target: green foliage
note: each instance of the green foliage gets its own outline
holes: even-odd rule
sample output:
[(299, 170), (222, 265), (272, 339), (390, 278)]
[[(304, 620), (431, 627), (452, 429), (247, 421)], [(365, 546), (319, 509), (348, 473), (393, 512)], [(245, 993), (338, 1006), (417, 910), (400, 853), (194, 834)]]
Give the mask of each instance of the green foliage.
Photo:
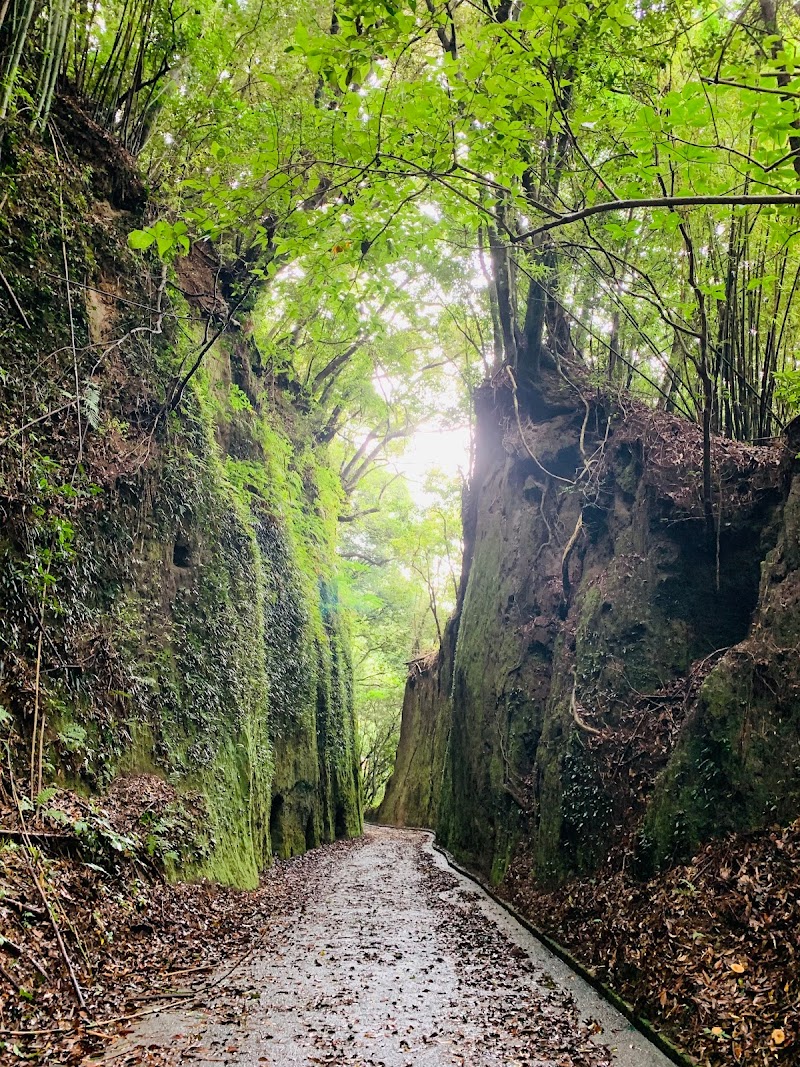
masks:
[[(783, 4), (772, 18), (764, 7), (732, 22), (714, 2), (692, 10), (681, 0), (634, 10), (624, 3), (575, 1), (555, 6), (526, 4), (497, 16), (468, 5), (338, 4), (331, 33), (314, 5), (301, 5), (282, 21), (244, 7), (235, 12), (213, 7), (201, 50), (190, 48), (180, 93), (169, 97), (147, 152), (154, 175), (174, 175), (175, 210), (193, 236), (211, 237), (267, 285), (257, 330), (266, 362), (298, 381), (350, 445), (380, 424), (391, 434), (421, 418), (419, 375), (436, 387), (430, 356), (444, 333), (446, 362), (465, 344), (464, 384), (501, 364), (539, 358), (526, 305), (543, 296), (550, 347), (579, 351), (592, 371), (693, 418), (706, 408), (716, 429), (741, 438), (767, 436), (785, 414), (770, 371), (786, 366), (797, 326), (793, 204), (753, 204), (752, 196), (796, 196), (794, 62), (797, 16)], [(251, 39), (248, 59), (239, 66), (225, 43), (246, 26)], [(580, 229), (566, 226), (571, 208), (598, 213)], [(700, 198), (691, 208), (660, 202), (669, 197)], [(392, 382), (391, 398), (376, 387), (376, 376)], [(742, 197), (741, 205), (713, 203), (725, 196)], [(421, 346), (428, 358), (408, 355)]]
[(86, 747), (88, 738), (88, 734), (85, 728), (77, 723), (67, 723), (58, 731), (57, 738), (60, 745), (69, 753), (74, 754), (82, 752)]
[(358, 713), (358, 731), (357, 742), (362, 776), (363, 802), (366, 811), (374, 811), (381, 801), (386, 784), (394, 768), (396, 752), (400, 737), (402, 688), (398, 685), (390, 690), (368, 690), (359, 694)]
[[(377, 473), (366, 479), (356, 499), (366, 514), (358, 523), (347, 524), (342, 535), (342, 601), (350, 616), (353, 647), (356, 714), (365, 808), (377, 808), (393, 768), (409, 660), (434, 649), (447, 617), (455, 605), (456, 575), (460, 565), (460, 486), (439, 477), (431, 505), (414, 505), (407, 485)], [(370, 510), (380, 495), (380, 507)]]
[(140, 827), (145, 831), (144, 843), (147, 854), (159, 862), (169, 871), (179, 870), (181, 864), (196, 863), (209, 859), (209, 840), (200, 840), (201, 829), (196, 825), (197, 818), (191, 819), (179, 804), (171, 804), (159, 812), (148, 810), (144, 811), (138, 821)]
[[(137, 849), (137, 842), (132, 836), (118, 833), (105, 815), (90, 807), (80, 816), (75, 816), (57, 807), (43, 807), (41, 813), (43, 817), (72, 831), (80, 843), (82, 855), (87, 862), (106, 868), (117, 869), (122, 860), (132, 858)], [(46, 790), (40, 795), (44, 804), (55, 794), (55, 790)]]
[(160, 218), (151, 226), (144, 229), (132, 230), (128, 237), (128, 243), (133, 250), (145, 250), (155, 244), (158, 255), (162, 260), (168, 261), (181, 254), (185, 255), (189, 253), (190, 245), (187, 223), (179, 220), (173, 224)]
[(776, 374), (777, 385), (776, 392), (777, 398), (784, 403), (793, 414), (800, 411), (800, 370), (787, 370)]
[(252, 411), (252, 406), (246, 393), (238, 386), (234, 383), (231, 383), (229, 393), (229, 403), (233, 412)]

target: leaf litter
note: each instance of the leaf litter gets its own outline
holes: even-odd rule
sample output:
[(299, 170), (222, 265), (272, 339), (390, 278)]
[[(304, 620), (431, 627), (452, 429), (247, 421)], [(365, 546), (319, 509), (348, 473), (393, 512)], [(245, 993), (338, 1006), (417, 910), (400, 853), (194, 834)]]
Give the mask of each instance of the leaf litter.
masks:
[(617, 1061), (600, 1041), (596, 1022), (582, 1019), (570, 994), (551, 980), (479, 909), (477, 892), (465, 891), (456, 876), (438, 869), (418, 833), (370, 827), (361, 845), (332, 855), (312, 856), (323, 873), (311, 894), (302, 893), (283, 915), (265, 949), (252, 954), (208, 1000), (202, 1017), (176, 1008), (168, 1015), (142, 1021), (121, 1053), (140, 1057), (130, 1062), (164, 1065), (179, 1063), (271, 1064), (275, 1067), (315, 1064), (340, 1067), (607, 1067)]
[(54, 830), (45, 817), (21, 825), (15, 810), (0, 810), (0, 823), (8, 832), (0, 843), (0, 1060), (72, 1066), (97, 1058), (109, 1041), (144, 1016), (171, 1004), (202, 1005), (226, 971), (267, 943), (276, 921), (310, 894), (325, 870), (323, 859), (359, 846), (360, 841), (338, 842), (292, 860), (278, 862), (263, 875), (259, 889), (244, 891), (205, 882), (170, 884), (130, 813), (133, 808), (161, 810), (175, 798), (170, 788), (154, 775), (127, 780), (120, 794), (93, 805), (65, 790), (50, 800), (54, 811), (73, 816)]
[(515, 860), (499, 892), (590, 969), (706, 1067), (794, 1065), (800, 1062), (800, 819), (787, 828), (731, 834), (702, 848), (689, 863), (671, 868), (644, 882), (613, 866), (614, 858), (590, 879), (573, 880), (555, 890), (539, 887), (529, 878), (530, 862), (520, 855)]

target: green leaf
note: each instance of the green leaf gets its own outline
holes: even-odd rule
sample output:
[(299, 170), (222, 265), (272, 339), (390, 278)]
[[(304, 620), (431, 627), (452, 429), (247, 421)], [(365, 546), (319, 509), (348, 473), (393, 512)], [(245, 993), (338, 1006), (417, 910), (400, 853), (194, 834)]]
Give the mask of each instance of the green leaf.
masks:
[(139, 250), (144, 250), (150, 247), (153, 243), (155, 239), (155, 235), (149, 230), (137, 229), (128, 234), (128, 244), (132, 249)]

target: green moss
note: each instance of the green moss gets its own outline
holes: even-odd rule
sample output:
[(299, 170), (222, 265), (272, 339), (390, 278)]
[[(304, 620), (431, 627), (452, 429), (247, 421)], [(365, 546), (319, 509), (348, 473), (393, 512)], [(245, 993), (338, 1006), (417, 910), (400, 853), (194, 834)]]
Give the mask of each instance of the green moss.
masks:
[(269, 861), (270, 851), (264, 833), (263, 812), (259, 811), (253, 795), (253, 774), (261, 773), (259, 768), (253, 766), (252, 754), (243, 743), (226, 740), (221, 744), (209, 766), (199, 773), (182, 778), (181, 787), (195, 789), (203, 796), (209, 819), (207, 831), (209, 848), (203, 860), (177, 872), (182, 877), (206, 877), (222, 883), (247, 888), (257, 886), (260, 872)]
[[(194, 356), (203, 331), (187, 306), (170, 289), (172, 309), (189, 327), (170, 336), (171, 313), (161, 334), (114, 349), (100, 372), (91, 343), (93, 309), (74, 298), (74, 323), (82, 364), (77, 371), (97, 388), (92, 417), (79, 434), (70, 411), (51, 443), (46, 424), (28, 435), (24, 455), (9, 449), (0, 487), (14, 512), (0, 543), (0, 592), (3, 602), (3, 642), (30, 666), (36, 659), (37, 638), (30, 603), (44, 610), (49, 643), (70, 650), (44, 672), (41, 699), (48, 718), (46, 763), (54, 776), (86, 790), (102, 789), (118, 773), (158, 773), (182, 792), (200, 794), (207, 818), (196, 848), (176, 874), (252, 886), (276, 850), (286, 856), (339, 835), (360, 833), (361, 823), (347, 636), (335, 597), (335, 542), (342, 487), (315, 444), (311, 429), (286, 396), (247, 393), (232, 380), (231, 360), (258, 359), (244, 334), (214, 346), (177, 409), (163, 417), (167, 390)], [(37, 147), (24, 162), (36, 195), (12, 187), (0, 226), (11, 254), (3, 270), (37, 329), (23, 331), (13, 317), (1, 326), (14, 341), (18, 369), (0, 376), (0, 416), (12, 426), (20, 421), (27, 380), (46, 351), (72, 360), (65, 294), (40, 279), (63, 274), (59, 189), (64, 186), (71, 274), (124, 297), (111, 327), (119, 337), (142, 322), (139, 308), (151, 305), (150, 269), (125, 247), (131, 215), (109, 224), (104, 213), (92, 213), (88, 171), (55, 172), (45, 150)], [(1, 694), (17, 716), (22, 751), (29, 726), (28, 688), (10, 680)], [(42, 381), (36, 402), (43, 408), (64, 402), (57, 385), (74, 371), (71, 363)]]
[[(237, 417), (253, 419), (250, 458), (221, 457), (212, 420), (213, 410), (201, 382), (197, 410), (200, 422), (195, 438), (201, 449), (173, 456), (165, 481), (170, 495), (163, 530), (184, 553), (179, 566), (167, 562), (173, 582), (168, 627), (147, 637), (150, 648), (159, 640), (160, 671), (152, 702), (157, 711), (157, 736), (174, 779), (205, 796), (213, 845), (208, 858), (187, 873), (250, 886), (275, 850), (286, 857), (322, 840), (360, 833), (361, 823), (348, 662), (341, 649), (341, 625), (331, 587), (320, 583), (321, 553), (330, 549), (310, 536), (301, 542), (303, 513), (316, 508), (289, 467), (294, 453), (284, 430), (265, 433), (265, 415), (239, 411)], [(270, 457), (259, 459), (264, 441), (273, 445)]]
[[(800, 809), (800, 725), (797, 707), (791, 707), (791, 683), (777, 663), (767, 679), (750, 660), (734, 657), (725, 660), (706, 678), (695, 713), (667, 767), (658, 782), (644, 824), (639, 850), (642, 869), (687, 859), (702, 841), (729, 830), (748, 830), (792, 820)], [(781, 715), (774, 714), (774, 694), (779, 691), (788, 699)]]
[(128, 735), (130, 739), (116, 764), (116, 771), (121, 774), (136, 773), (163, 774), (163, 768), (159, 767), (154, 758), (155, 740), (152, 728), (148, 723), (140, 720), (134, 720), (126, 724)]
[[(447, 678), (442, 676), (441, 664), (438, 660), (424, 672), (409, 679), (405, 691), (402, 712), (402, 725), (394, 772), (386, 788), (377, 816), (379, 821), (412, 826), (441, 827), (443, 821), (440, 811), (451, 721), (451, 703)], [(446, 633), (449, 640), (454, 624), (451, 620), (447, 627)]]
[(616, 700), (624, 699), (630, 690), (642, 692), (655, 689), (687, 670), (691, 655), (691, 636), (685, 623), (661, 611), (654, 596), (659, 586), (659, 574), (652, 552), (646, 556), (634, 555), (611, 560), (604, 571), (601, 590), (598, 586), (590, 586), (578, 597), (579, 617), (576, 633), (576, 677), (582, 702), (598, 706), (610, 706)]
[(497, 840), (490, 873), (490, 881), (492, 885), (499, 885), (505, 877), (513, 855), (514, 846), (516, 842), (516, 835), (507, 834)]

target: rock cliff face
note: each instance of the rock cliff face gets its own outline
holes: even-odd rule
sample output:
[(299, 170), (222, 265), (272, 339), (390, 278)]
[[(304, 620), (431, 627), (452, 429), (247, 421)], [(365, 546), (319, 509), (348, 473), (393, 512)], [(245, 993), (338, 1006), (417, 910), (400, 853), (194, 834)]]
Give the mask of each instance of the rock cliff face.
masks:
[(229, 312), (207, 254), (193, 255), (177, 273), (130, 251), (126, 234), (143, 223), (146, 199), (132, 162), (77, 110), (63, 103), (54, 119), (63, 142), (60, 154), (6, 131), (1, 158), (5, 173), (26, 175), (24, 185), (11, 178), (4, 203), (0, 450), (0, 701), (4, 733), (10, 730), (19, 790), (53, 780), (101, 793), (121, 774), (155, 773), (173, 785), (177, 802), (165, 818), (185, 825), (186, 849), (168, 860), (175, 875), (205, 875), (244, 886), (253, 885), (273, 854), (286, 856), (332, 838), (360, 832), (361, 819), (347, 640), (337, 608), (333, 566), (338, 490), (306, 420), (261, 364), (245, 318), (211, 348), (196, 376), (181, 390), (181, 379)]
[(728, 830), (753, 830), (775, 824), (786, 825), (800, 815), (800, 459), (800, 419), (788, 427), (781, 474), (782, 504), (768, 541), (769, 547), (762, 564), (758, 602), (746, 638), (729, 649), (709, 673), (691, 707), (665, 773), (658, 780), (644, 823), (642, 844), (658, 857), (680, 858), (690, 844)]
[(540, 885), (553, 884), (611, 862), (646, 870), (681, 858), (716, 831), (757, 827), (800, 814), (800, 719), (798, 642), (798, 478), (792, 450), (755, 449), (720, 440), (713, 442), (718, 542), (709, 542), (702, 519), (700, 432), (688, 423), (634, 404), (587, 393), (585, 402), (566, 379), (551, 374), (538, 391), (518, 398), (505, 379), (483, 387), (477, 398), (479, 428), (476, 466), (465, 508), (465, 566), (458, 609), (440, 653), (408, 680), (398, 761), (378, 817), (385, 821), (433, 825), (452, 852), (499, 882), (515, 852), (525, 854)]

